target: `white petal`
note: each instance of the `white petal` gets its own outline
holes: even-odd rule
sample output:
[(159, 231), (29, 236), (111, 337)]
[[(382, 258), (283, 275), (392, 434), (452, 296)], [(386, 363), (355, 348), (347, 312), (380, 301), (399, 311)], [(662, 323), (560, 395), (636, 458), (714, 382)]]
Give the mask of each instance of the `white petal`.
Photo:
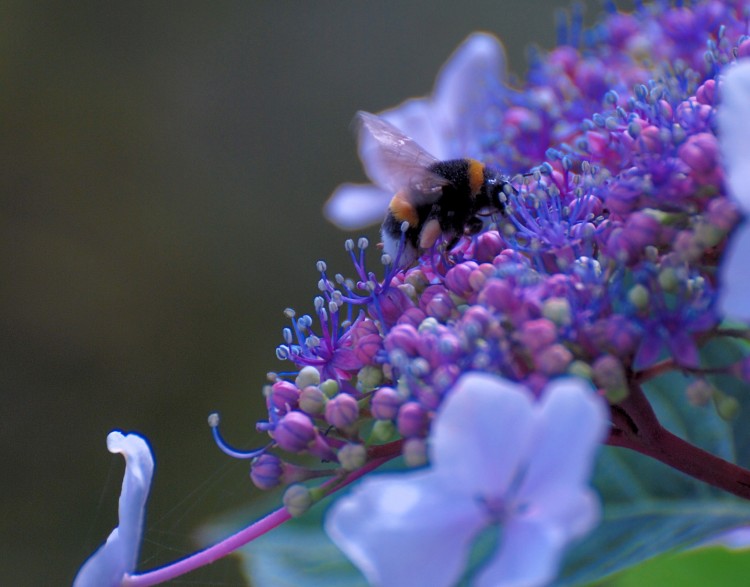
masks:
[(426, 151), (438, 159), (442, 160), (460, 156), (451, 153), (447, 148), (445, 131), (438, 126), (434, 117), (432, 103), (429, 99), (415, 98), (404, 102), (395, 108), (379, 113), (379, 115), (415, 141)]
[(474, 33), (467, 38), (451, 56), (439, 73), (433, 93), (433, 107), (432, 116), (436, 125), (444, 134), (444, 142), (452, 142), (453, 157), (481, 157), (482, 153), (475, 141), (482, 135), (479, 131), (485, 122), (478, 118), (488, 112), (493, 100), (502, 90), (505, 70), (505, 53), (502, 45), (496, 37), (487, 33)]
[(729, 67), (721, 84), (721, 104), (718, 112), (720, 144), (727, 172), (727, 180), (730, 193), (745, 213), (750, 213), (750, 59), (738, 61), (736, 65)]
[(125, 434), (115, 431), (109, 434), (107, 440), (108, 449), (113, 453), (122, 453), (126, 461), (126, 468), (119, 503), (119, 526), (112, 531), (105, 544), (98, 549), (84, 564), (75, 578), (73, 587), (115, 587), (120, 585), (125, 574), (132, 573), (135, 569), (141, 541), (146, 502), (153, 474), (154, 462), (152, 454), (146, 440), (137, 434)]
[(519, 495), (541, 502), (553, 500), (566, 491), (577, 491), (587, 487), (597, 450), (604, 438), (609, 425), (609, 412), (603, 399), (596, 394), (590, 384), (581, 379), (572, 378), (554, 380), (545, 389), (540, 403), (532, 452), (528, 455), (529, 465), (519, 490)]
[[(720, 267), (720, 283), (718, 304), (720, 312), (725, 316), (733, 319), (746, 321), (750, 320), (750, 267), (747, 262), (750, 257), (750, 228), (746, 220), (731, 237)], [(750, 172), (750, 165), (747, 170)]]
[(472, 540), (485, 523), (484, 513), (477, 502), (465, 493), (454, 493), (444, 487), (431, 471), (421, 471), (416, 473), (384, 476), (365, 480), (350, 495), (340, 499), (333, 505), (326, 518), (325, 529), (330, 537), (363, 573), (372, 585), (388, 587), (437, 587), (454, 585), (463, 573)]
[(498, 553), (481, 571), (476, 582), (477, 587), (534, 587), (546, 585), (556, 577), (565, 537), (543, 520), (534, 520), (518, 519), (504, 526)]
[(708, 547), (722, 546), (729, 549), (740, 550), (746, 550), (750, 549), (750, 527), (745, 526), (726, 531), (699, 544), (697, 548)]
[(531, 392), (524, 387), (493, 375), (478, 373), (469, 373), (460, 379), (444, 401), (433, 425), (431, 452), (431, 460), (439, 474), (458, 479), (466, 487), (466, 491), (478, 493), (486, 497), (502, 497), (516, 475), (519, 464), (525, 461), (534, 425), (533, 401)]
[(372, 185), (346, 183), (337, 188), (325, 204), (324, 211), (326, 218), (340, 228), (347, 230), (357, 230), (381, 222), (385, 216), (392, 194)]

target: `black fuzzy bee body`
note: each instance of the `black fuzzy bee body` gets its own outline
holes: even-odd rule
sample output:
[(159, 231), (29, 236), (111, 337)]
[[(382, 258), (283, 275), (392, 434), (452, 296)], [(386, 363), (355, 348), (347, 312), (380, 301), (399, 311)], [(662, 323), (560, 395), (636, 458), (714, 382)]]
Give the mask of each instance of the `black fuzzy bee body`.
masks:
[[(360, 112), (358, 118), (360, 125), (360, 151), (380, 172), (384, 184), (394, 192), (381, 228), (383, 250), (402, 267), (412, 264), (422, 251), (429, 249), (441, 238), (451, 247), (463, 234), (476, 234), (483, 226), (482, 216), (503, 212), (505, 205), (505, 186), (510, 180), (477, 160), (466, 158), (440, 161), (388, 122), (372, 114)], [(402, 237), (405, 244), (401, 250)]]

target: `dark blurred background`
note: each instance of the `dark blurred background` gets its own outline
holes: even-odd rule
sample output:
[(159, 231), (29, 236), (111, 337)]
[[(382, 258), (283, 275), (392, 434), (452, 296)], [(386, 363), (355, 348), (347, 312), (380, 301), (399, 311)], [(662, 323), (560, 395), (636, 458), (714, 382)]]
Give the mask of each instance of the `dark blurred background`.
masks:
[[(206, 520), (259, 496), (248, 479), (248, 462), (228, 459), (212, 443), (205, 416), (219, 410), (224, 434), (245, 449), (263, 442), (253, 425), (263, 415), (261, 389), (267, 371), (285, 368), (274, 358), (287, 305), (309, 313), (316, 290), (315, 261), (324, 257), (333, 271), (352, 273), (343, 252), (344, 234), (326, 223), (319, 210), (330, 192), (343, 180), (363, 180), (349, 124), (356, 109), (377, 111), (430, 91), (439, 66), (469, 33), (480, 28), (496, 33), (505, 43), (512, 71), (523, 74), (528, 43), (554, 46), (554, 9), (569, 6), (564, 0), (388, 1), (375, 2), (3, 2), (0, 6), (0, 73), (2, 266), (0, 301), (2, 422), (0, 426), (0, 580), (5, 585), (67, 585), (82, 562), (116, 525), (116, 502), (122, 477), (122, 457), (109, 455), (104, 441), (110, 429), (138, 430), (149, 438), (158, 459), (140, 568), (149, 568), (191, 552), (191, 532)], [(175, 585), (243, 585), (235, 562), (221, 561), (205, 572), (174, 581)]]

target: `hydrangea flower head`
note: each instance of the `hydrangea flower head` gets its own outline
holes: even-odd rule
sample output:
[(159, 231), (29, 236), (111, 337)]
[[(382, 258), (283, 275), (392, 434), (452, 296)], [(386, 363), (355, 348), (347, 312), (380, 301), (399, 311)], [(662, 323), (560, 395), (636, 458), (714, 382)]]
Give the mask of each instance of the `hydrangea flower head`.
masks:
[[(471, 198), (479, 194), (468, 175), (470, 169), (496, 169), (503, 179), (497, 206), (472, 210), (470, 219), (453, 212), (458, 225), (426, 233), (429, 222), (444, 214), (450, 181), (430, 185), (444, 210), (426, 198), (424, 216), (394, 226), (375, 268), (368, 239), (346, 240), (351, 275), (332, 272), (319, 260), (320, 278), (309, 315), (289, 309), (277, 356), (289, 370), (271, 374), (264, 389), (268, 418), (255, 425), (270, 444), (255, 451), (238, 451), (225, 443), (211, 417), (216, 442), (231, 456), (252, 460), (251, 478), (260, 489), (287, 486), (284, 511), (273, 519), (299, 515), (333, 489), (338, 489), (398, 455), (416, 469), (368, 480), (332, 508), (326, 527), (336, 542), (375, 585), (451, 585), (463, 575), (476, 535), (489, 526), (503, 531), (493, 555), (476, 573), (478, 585), (542, 585), (554, 579), (566, 543), (585, 534), (597, 521), (598, 504), (587, 486), (595, 449), (607, 427), (609, 444), (643, 453), (695, 478), (750, 500), (750, 472), (707, 452), (666, 430), (643, 386), (666, 373), (685, 379), (685, 403), (713, 406), (720, 418), (731, 418), (739, 403), (710, 381), (713, 376), (750, 382), (750, 359), (745, 346), (721, 365), (707, 364), (708, 345), (750, 340), (747, 329), (725, 327), (724, 318), (750, 319), (745, 263), (750, 239), (742, 222), (750, 207), (750, 185), (745, 177), (750, 159), (750, 68), (742, 62), (750, 54), (746, 1), (698, 0), (690, 6), (639, 2), (631, 14), (614, 10), (583, 35), (579, 14), (561, 26), (559, 47), (536, 55), (525, 81), (506, 84), (500, 42), (485, 33), (472, 35), (445, 65), (430, 97), (406, 102), (379, 116), (438, 160), (476, 158), (480, 167), (466, 167)], [(360, 159), (373, 185), (340, 187), (326, 205), (326, 215), (337, 225), (352, 229), (383, 218), (392, 202), (426, 193), (396, 184), (366, 133), (360, 137)], [(317, 488), (300, 482), (329, 477)]]
[(595, 450), (605, 435), (608, 419), (604, 403), (584, 381), (563, 378), (549, 385), (538, 402), (530, 390), (492, 375), (466, 374), (450, 392), (436, 415), (430, 438), (430, 468), (407, 474), (394, 474), (366, 479), (351, 495), (336, 502), (327, 516), (326, 532), (363, 572), (372, 585), (436, 587), (454, 585), (463, 573), (473, 540), (484, 527), (498, 524), (502, 531), (498, 547), (477, 577), (477, 586), (544, 585), (555, 575), (563, 549), (569, 541), (586, 533), (598, 519), (598, 502), (587, 485)]

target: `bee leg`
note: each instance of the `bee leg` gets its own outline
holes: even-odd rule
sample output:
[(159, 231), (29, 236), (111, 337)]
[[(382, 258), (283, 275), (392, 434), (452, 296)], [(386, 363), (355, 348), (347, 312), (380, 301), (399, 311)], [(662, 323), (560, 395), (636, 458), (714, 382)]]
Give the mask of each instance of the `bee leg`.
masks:
[(484, 225), (484, 221), (477, 216), (473, 216), (467, 220), (465, 227), (465, 234), (470, 235), (474, 235), (480, 232)]
[(454, 235), (447, 243), (446, 251), (449, 251), (454, 248), (457, 243), (459, 242), (460, 238), (458, 235)]
[(439, 221), (434, 218), (426, 222), (423, 227), (420, 234), (419, 247), (422, 249), (428, 249), (433, 246), (442, 233)]

